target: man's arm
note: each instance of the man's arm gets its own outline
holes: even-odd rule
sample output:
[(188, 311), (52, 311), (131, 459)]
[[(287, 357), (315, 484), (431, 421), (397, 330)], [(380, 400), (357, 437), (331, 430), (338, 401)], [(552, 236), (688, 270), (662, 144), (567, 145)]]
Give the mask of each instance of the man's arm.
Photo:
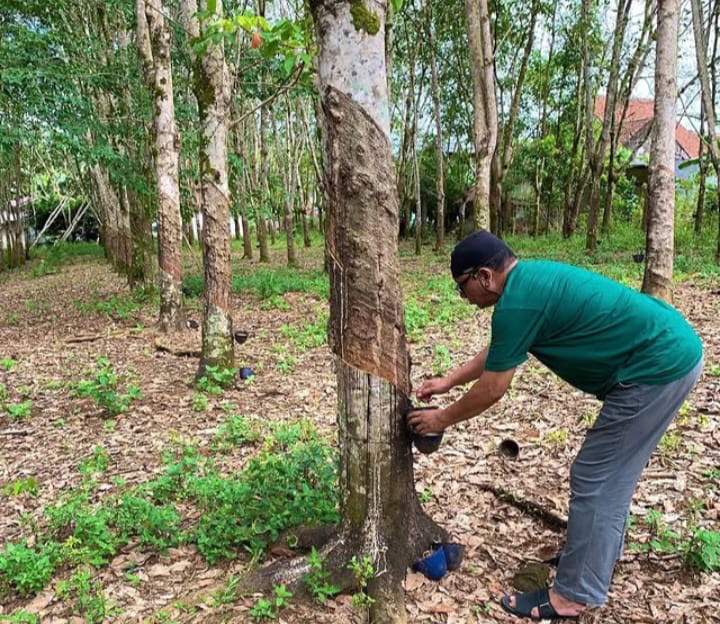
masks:
[(484, 371), (484, 367), (488, 352), (488, 346), (472, 359), (457, 369), (450, 372), (447, 376), (433, 378), (425, 381), (416, 392), (418, 399), (422, 401), (428, 401), (433, 395), (444, 394), (454, 387), (478, 379)]
[(408, 422), (415, 432), (423, 435), (431, 433), (438, 433), (448, 427), (473, 417), (483, 412), (499, 400), (506, 392), (514, 375), (515, 368), (500, 372), (483, 371), (478, 380), (463, 397), (446, 408), (442, 409), (412, 412), (408, 414)]
[(471, 381), (479, 379), (483, 372), (488, 353), (488, 347), (486, 347), (472, 359), (459, 368), (453, 371), (447, 375), (449, 381), (453, 387), (467, 383)]

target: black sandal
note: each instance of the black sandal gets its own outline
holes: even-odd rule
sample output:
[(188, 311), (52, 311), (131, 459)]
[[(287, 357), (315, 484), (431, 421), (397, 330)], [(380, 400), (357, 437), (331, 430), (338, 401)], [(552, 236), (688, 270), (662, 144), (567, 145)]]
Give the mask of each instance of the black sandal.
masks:
[[(577, 620), (579, 616), (573, 616), (559, 615), (550, 602), (548, 588), (535, 591), (522, 593), (515, 596), (515, 607), (510, 606), (510, 596), (506, 595), (500, 601), (500, 605), (506, 612), (516, 616), (529, 618), (534, 621), (539, 621), (547, 619), (558, 620), (564, 619), (573, 620)], [(538, 608), (539, 617), (532, 617), (531, 612), (534, 607)]]

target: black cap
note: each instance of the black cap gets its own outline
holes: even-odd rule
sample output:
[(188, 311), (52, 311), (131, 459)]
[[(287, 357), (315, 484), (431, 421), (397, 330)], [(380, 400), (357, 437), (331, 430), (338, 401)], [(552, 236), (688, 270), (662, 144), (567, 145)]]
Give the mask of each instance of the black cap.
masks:
[(486, 230), (480, 230), (467, 236), (456, 245), (451, 255), (451, 272), (454, 279), (472, 269), (483, 267), (491, 265), (493, 260), (500, 256), (512, 256), (513, 254), (509, 247), (500, 239)]

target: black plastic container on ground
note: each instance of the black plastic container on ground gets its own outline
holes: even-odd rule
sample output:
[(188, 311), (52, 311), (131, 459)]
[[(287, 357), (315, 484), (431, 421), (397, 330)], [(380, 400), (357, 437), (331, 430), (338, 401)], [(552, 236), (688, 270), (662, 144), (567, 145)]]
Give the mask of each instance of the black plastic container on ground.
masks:
[(239, 344), (242, 344), (246, 342), (249, 336), (249, 333), (245, 331), (235, 331), (234, 333), (234, 337), (235, 341)]
[(246, 380), (252, 377), (253, 377), (254, 374), (251, 368), (247, 367), (243, 367), (239, 369), (238, 375), (241, 380)]
[(514, 459), (518, 457), (520, 449), (518, 443), (509, 438), (502, 440), (498, 447), (498, 451), (501, 456), (511, 459)]

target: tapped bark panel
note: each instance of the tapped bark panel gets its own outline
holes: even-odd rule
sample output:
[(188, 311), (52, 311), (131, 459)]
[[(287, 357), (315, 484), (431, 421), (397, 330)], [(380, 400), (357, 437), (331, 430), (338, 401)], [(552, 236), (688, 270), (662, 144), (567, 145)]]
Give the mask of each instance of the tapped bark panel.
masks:
[(348, 96), (328, 86), (321, 97), (325, 115), (327, 168), (326, 175), (328, 202), (327, 248), (331, 286), (330, 344), (334, 352), (349, 364), (389, 381), (405, 393), (409, 392), (409, 362), (405, 339), (403, 312), (401, 303), (397, 243), (398, 206), (395, 185), (395, 170), (387, 138), (365, 111)]

